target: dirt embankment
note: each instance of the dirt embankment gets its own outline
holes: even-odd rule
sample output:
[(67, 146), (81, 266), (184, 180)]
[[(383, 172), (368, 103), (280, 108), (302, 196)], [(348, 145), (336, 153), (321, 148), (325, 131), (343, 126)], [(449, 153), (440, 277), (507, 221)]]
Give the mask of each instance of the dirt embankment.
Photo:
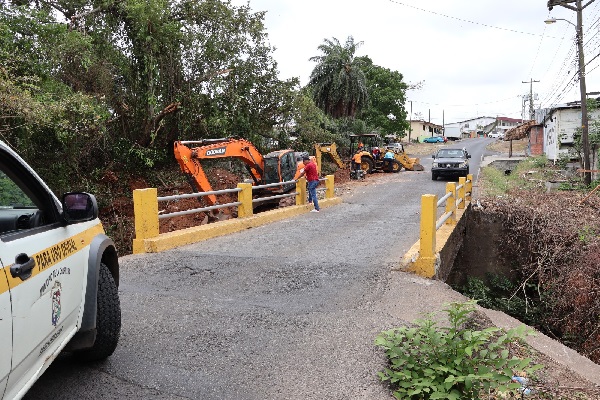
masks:
[[(133, 202), (131, 196), (134, 190), (152, 187), (142, 178), (131, 178), (128, 182), (126, 194), (116, 187), (118, 180), (114, 174), (106, 174), (103, 182), (107, 187), (104, 193), (122, 193), (112, 197), (100, 210), (100, 218), (107, 232), (116, 243), (121, 255), (131, 254), (132, 245), (135, 234)], [(159, 223), (160, 234), (237, 217), (236, 207), (229, 207), (211, 213), (201, 212), (161, 219)], [(243, 177), (222, 168), (213, 168), (208, 174), (213, 190), (219, 190), (235, 188), (237, 184), (243, 181)], [(163, 202), (159, 202), (159, 213), (169, 213), (206, 207), (202, 201), (197, 198), (189, 198)], [(159, 197), (193, 193), (190, 184), (179, 181), (174, 183), (161, 182), (157, 189)], [(355, 181), (350, 181), (349, 168), (337, 169), (330, 165), (325, 164), (328, 171), (335, 170), (334, 175), (336, 190), (343, 191), (348, 190)], [(218, 204), (225, 204), (237, 201), (237, 194), (221, 194), (217, 198)]]

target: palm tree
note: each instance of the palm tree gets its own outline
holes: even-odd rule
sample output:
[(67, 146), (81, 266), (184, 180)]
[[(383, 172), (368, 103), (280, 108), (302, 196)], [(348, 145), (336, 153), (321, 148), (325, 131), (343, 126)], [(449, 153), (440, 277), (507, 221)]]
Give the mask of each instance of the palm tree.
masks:
[(327, 39), (318, 48), (324, 55), (312, 57), (309, 59), (318, 63), (311, 73), (309, 84), (313, 91), (313, 100), (318, 107), (333, 118), (354, 117), (359, 110), (366, 104), (367, 98), (366, 78), (361, 69), (362, 59), (354, 57), (355, 51), (363, 42), (355, 43), (353, 37), (349, 36), (343, 46), (337, 38)]

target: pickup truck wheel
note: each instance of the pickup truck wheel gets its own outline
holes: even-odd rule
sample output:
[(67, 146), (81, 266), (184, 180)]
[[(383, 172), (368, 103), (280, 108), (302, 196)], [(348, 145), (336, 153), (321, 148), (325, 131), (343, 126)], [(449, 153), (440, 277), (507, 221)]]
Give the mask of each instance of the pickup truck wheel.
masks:
[(78, 358), (89, 361), (105, 359), (113, 353), (117, 346), (120, 334), (121, 324), (121, 310), (117, 287), (113, 278), (107, 266), (101, 262), (99, 274), (97, 301), (96, 331), (96, 338), (93, 346), (87, 349), (79, 350), (75, 353)]

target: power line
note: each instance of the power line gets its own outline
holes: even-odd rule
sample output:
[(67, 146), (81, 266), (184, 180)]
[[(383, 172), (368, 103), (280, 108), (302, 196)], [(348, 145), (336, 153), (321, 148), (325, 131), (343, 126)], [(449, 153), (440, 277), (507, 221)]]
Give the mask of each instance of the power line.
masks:
[[(403, 3), (399, 1), (393, 0), (387, 0), (396, 4), (428, 13), (455, 20), (494, 29), (533, 36), (543, 36), (543, 35), (527, 32), (519, 31), (511, 29), (499, 27), (482, 23), (461, 18), (448, 15), (425, 9), (411, 5)], [(555, 39), (561, 39), (557, 37), (547, 36), (547, 37)]]

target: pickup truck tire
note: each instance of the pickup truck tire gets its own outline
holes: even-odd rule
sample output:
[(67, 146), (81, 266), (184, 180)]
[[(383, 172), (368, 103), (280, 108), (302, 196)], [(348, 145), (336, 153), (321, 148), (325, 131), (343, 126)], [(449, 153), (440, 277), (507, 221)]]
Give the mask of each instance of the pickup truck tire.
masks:
[(90, 361), (101, 360), (106, 358), (112, 354), (116, 348), (119, 339), (121, 326), (121, 312), (117, 286), (107, 266), (101, 262), (99, 273), (97, 301), (96, 330), (96, 338), (93, 346), (87, 349), (79, 350), (74, 355), (83, 360)]

